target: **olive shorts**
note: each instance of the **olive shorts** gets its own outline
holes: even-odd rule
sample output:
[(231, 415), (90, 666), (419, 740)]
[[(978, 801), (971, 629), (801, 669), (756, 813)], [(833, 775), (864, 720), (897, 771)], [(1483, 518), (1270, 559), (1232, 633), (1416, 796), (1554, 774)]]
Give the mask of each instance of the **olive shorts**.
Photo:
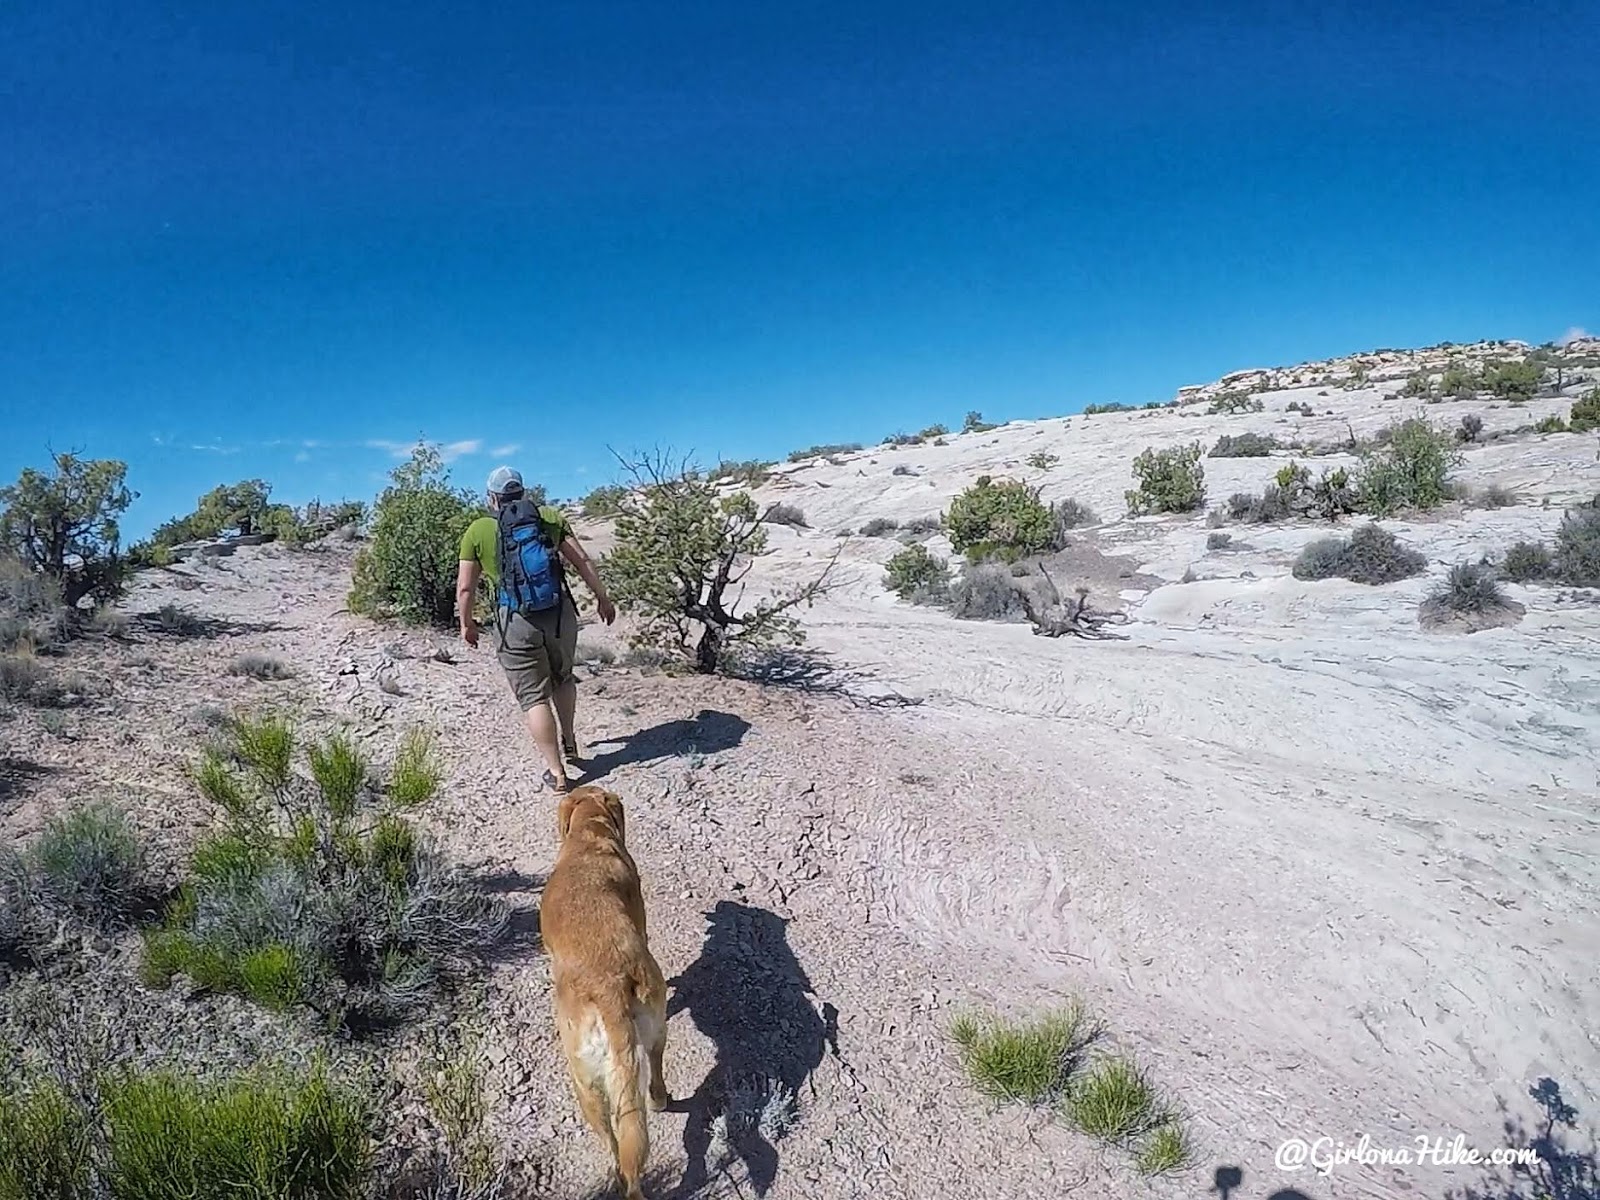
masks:
[(579, 623), (579, 618), (570, 596), (564, 596), (557, 608), (525, 615), (502, 610), (496, 614), (500, 640), (497, 647), (497, 657), (520, 707), (525, 712), (550, 699), (556, 687), (572, 677)]

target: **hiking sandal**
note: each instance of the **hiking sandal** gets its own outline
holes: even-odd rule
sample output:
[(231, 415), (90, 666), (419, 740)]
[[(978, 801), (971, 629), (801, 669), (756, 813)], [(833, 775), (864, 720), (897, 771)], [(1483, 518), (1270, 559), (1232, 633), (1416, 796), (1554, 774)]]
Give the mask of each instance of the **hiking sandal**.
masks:
[(571, 761), (581, 763), (585, 760), (576, 737), (562, 739), (561, 746), (564, 757)]
[(552, 791), (558, 797), (567, 795), (571, 789), (570, 781), (564, 777), (558, 778), (547, 768), (543, 774), (542, 781), (545, 787)]

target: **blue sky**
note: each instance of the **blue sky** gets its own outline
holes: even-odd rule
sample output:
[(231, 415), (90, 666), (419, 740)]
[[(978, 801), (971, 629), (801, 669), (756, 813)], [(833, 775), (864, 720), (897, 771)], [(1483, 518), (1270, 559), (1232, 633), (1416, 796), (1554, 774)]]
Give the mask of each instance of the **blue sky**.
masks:
[(1095, 401), (1160, 399), (1226, 371), (1383, 346), (1507, 336), (1542, 342), (1600, 322), (1600, 12), (1592, 3), (908, 4), (589, 3), (412, 5), (37, 3), (0, 11), (0, 469), (6, 479), (53, 447), (127, 459), (140, 499), (127, 525), (142, 532), (218, 482), (261, 475), (287, 500), (372, 495), (399, 447), (422, 435), (450, 445), (456, 477), (475, 486), (500, 457), (568, 496), (613, 476), (608, 446), (668, 444), (704, 458), (777, 456), (814, 441), (871, 440), (979, 409), (992, 419), (1063, 414)]

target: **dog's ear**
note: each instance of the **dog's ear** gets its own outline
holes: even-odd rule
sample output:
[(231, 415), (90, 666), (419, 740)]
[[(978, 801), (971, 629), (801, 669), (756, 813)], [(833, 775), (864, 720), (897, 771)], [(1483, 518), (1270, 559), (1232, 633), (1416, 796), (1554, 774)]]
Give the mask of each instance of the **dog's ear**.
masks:
[(623, 806), (619, 796), (609, 791), (602, 792), (603, 803), (615, 826), (619, 842), (626, 844), (625, 829), (625, 819)]
[(560, 841), (564, 841), (568, 834), (574, 809), (579, 797), (572, 791), (561, 798), (558, 808), (558, 837)]

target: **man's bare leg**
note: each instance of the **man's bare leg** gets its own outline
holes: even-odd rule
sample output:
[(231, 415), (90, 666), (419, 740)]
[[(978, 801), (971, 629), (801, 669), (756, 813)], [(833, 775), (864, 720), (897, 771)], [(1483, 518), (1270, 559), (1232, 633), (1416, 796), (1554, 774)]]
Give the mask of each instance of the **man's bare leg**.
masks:
[(541, 701), (527, 711), (526, 718), (528, 729), (549, 770), (556, 780), (558, 790), (567, 790), (568, 784), (565, 767), (558, 742), (558, 732), (551, 704), (547, 701)]
[(553, 698), (559, 726), (562, 745), (567, 754), (575, 760), (579, 757), (579, 744), (575, 727), (575, 712), (577, 700), (576, 679), (568, 678), (556, 687)]

